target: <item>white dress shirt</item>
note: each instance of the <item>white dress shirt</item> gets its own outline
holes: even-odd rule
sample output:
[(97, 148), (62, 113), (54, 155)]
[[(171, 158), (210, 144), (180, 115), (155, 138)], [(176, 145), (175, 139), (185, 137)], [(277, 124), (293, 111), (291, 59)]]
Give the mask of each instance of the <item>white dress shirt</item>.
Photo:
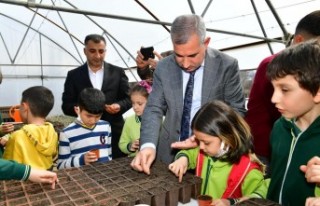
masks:
[(103, 67), (95, 72), (93, 72), (93, 71), (88, 65), (88, 71), (90, 80), (94, 88), (101, 90), (102, 86), (104, 73), (104, 69)]

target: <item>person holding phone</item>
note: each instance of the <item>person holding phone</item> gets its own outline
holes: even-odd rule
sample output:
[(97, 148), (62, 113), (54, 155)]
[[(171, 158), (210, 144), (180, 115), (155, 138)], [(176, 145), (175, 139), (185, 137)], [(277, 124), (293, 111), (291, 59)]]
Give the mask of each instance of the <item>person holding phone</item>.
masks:
[(129, 93), (129, 82), (127, 77), (123, 68), (116, 66), (105, 61), (106, 51), (107, 46), (105, 38), (98, 34), (88, 34), (84, 41), (84, 53), (87, 59), (86, 63), (68, 72), (64, 85), (64, 91), (62, 97), (62, 109), (65, 115), (68, 115), (78, 117), (74, 107), (77, 106), (78, 99), (81, 91), (86, 88), (95, 88), (101, 90), (105, 95), (105, 109), (103, 112), (101, 119), (107, 121), (111, 124), (112, 136), (112, 158), (114, 159), (127, 156), (123, 153), (122, 153), (118, 146), (118, 144), (124, 123), (123, 114), (131, 108), (131, 103)]
[(141, 49), (137, 51), (136, 63), (137, 65), (137, 72), (141, 80), (145, 80), (150, 84), (152, 85), (153, 81), (153, 74), (158, 62), (158, 61), (171, 54), (173, 54), (171, 50), (164, 52), (163, 51), (160, 55), (156, 50), (155, 52), (153, 47), (141, 47)]

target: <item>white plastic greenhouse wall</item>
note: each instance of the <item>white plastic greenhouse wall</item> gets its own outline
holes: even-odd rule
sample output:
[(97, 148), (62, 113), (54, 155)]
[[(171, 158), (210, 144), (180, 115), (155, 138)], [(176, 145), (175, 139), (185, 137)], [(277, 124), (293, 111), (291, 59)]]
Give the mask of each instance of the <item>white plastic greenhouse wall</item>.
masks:
[[(244, 0), (240, 1), (234, 0), (213, 1), (209, 0), (134, 0), (68, 0), (44, 0), (28, 1), (0, 0), (0, 66), (3, 76), (3, 80), (0, 86), (0, 107), (19, 104), (22, 91), (31, 86), (42, 85), (51, 89), (55, 96), (55, 105), (50, 115), (62, 115), (61, 100), (65, 78), (68, 71), (82, 64), (86, 61), (83, 51), (83, 40), (87, 34), (96, 33), (104, 35), (107, 40), (107, 50), (106, 61), (125, 68), (130, 82), (140, 80), (134, 68), (126, 69), (135, 66), (136, 51), (142, 46), (154, 46), (156, 51), (160, 52), (172, 49), (169, 31), (170, 25), (177, 15), (195, 13), (203, 16), (208, 30), (207, 35), (211, 37), (210, 46), (222, 50), (238, 59), (241, 70), (248, 70), (256, 68), (262, 59), (285, 48), (288, 35), (293, 34), (296, 24), (303, 16), (320, 7), (320, 0), (298, 0), (284, 1), (278, 0), (254, 1)], [(274, 40), (269, 47), (263, 39)], [(260, 25), (257, 16), (261, 20)], [(265, 34), (261, 31), (263, 27)]]

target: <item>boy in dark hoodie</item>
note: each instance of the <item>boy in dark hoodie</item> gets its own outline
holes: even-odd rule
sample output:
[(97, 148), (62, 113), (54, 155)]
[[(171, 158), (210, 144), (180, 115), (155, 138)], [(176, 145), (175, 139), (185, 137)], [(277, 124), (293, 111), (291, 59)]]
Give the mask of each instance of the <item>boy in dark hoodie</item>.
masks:
[(309, 160), (316, 156), (320, 156), (320, 88), (320, 39), (314, 39), (289, 48), (283, 51), (272, 60), (268, 67), (267, 76), (271, 81), (274, 88), (274, 92), (271, 100), (282, 116), (281, 118), (276, 121), (272, 130), (270, 140), (272, 150), (271, 161), (270, 165), (272, 169), (271, 176), (271, 181), (268, 190), (267, 199), (278, 202), (282, 205), (305, 205), (306, 198), (314, 196), (320, 197), (319, 186), (316, 181), (308, 179), (309, 173), (304, 165), (310, 165)]

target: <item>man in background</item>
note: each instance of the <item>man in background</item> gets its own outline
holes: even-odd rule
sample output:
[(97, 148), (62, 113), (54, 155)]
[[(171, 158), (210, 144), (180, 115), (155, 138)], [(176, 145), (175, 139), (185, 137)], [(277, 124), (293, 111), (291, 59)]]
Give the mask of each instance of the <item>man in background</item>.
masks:
[(124, 123), (124, 120), (122, 114), (131, 108), (131, 104), (129, 94), (129, 87), (128, 78), (125, 74), (124, 69), (106, 62), (104, 60), (106, 53), (106, 42), (103, 36), (95, 34), (91, 34), (85, 37), (85, 44), (84, 53), (87, 58), (87, 62), (81, 66), (68, 72), (64, 86), (64, 91), (62, 97), (62, 109), (65, 115), (77, 116), (75, 110), (80, 92), (85, 88), (91, 87), (101, 90), (105, 95), (105, 110), (102, 115), (101, 119), (107, 121), (111, 124), (112, 140), (112, 155), (113, 159), (126, 156), (120, 151), (118, 144)]

